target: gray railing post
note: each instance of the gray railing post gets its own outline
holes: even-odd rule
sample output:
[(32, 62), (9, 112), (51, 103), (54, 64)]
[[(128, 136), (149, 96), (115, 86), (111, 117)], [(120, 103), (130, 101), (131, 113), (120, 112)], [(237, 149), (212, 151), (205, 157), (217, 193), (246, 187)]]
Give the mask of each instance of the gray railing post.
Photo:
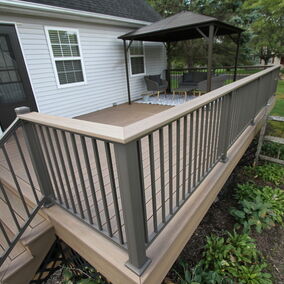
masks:
[(119, 184), (125, 227), (129, 259), (126, 266), (138, 275), (141, 275), (150, 263), (150, 259), (146, 255), (145, 235), (143, 203), (143, 191), (139, 168), (139, 159), (137, 143), (138, 142), (134, 141), (127, 144), (114, 144)]
[(229, 146), (230, 131), (232, 130), (230, 128), (232, 124), (231, 118), (232, 116), (232, 97), (233, 93), (232, 92), (224, 96), (224, 102), (222, 107), (221, 120), (221, 130), (220, 128), (221, 134), (219, 148), (219, 150), (221, 154), (221, 161), (225, 163), (226, 163), (228, 159), (227, 157), (227, 153)]
[[(44, 206), (49, 207), (53, 205), (54, 196), (52, 184), (49, 174), (48, 170), (38, 136), (34, 127), (32, 123), (23, 121), (23, 131), (24, 137), (28, 151), (30, 155), (31, 160), (39, 185), (40, 189), (42, 193), (45, 198)], [(15, 109), (16, 115), (24, 114), (30, 112), (30, 109), (27, 107), (22, 107)]]
[(255, 81), (257, 82), (257, 86), (255, 91), (254, 106), (254, 110), (253, 117), (251, 121), (251, 125), (255, 125), (255, 118), (257, 114), (258, 98), (260, 97), (258, 96), (260, 85), (260, 78), (259, 78)]

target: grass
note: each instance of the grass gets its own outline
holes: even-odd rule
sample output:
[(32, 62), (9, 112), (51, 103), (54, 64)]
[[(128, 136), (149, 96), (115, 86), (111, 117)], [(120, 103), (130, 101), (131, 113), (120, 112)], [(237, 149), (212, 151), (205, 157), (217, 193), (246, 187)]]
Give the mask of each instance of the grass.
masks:
[(279, 116), (283, 116), (284, 118), (284, 80), (279, 80), (276, 92), (276, 104), (274, 108), (271, 113), (271, 115)]
[[(271, 112), (270, 114), (276, 116), (280, 116), (284, 117), (284, 80), (279, 80), (276, 92), (276, 102), (275, 106)], [(282, 122), (269, 121), (268, 126), (268, 134), (272, 136), (275, 136), (284, 138), (284, 123)]]

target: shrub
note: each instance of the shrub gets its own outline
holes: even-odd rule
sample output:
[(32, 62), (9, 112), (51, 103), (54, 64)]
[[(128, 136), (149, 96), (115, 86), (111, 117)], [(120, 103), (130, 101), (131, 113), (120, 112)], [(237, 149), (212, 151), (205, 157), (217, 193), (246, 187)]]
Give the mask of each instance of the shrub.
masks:
[(263, 164), (265, 165), (261, 165), (254, 167), (244, 167), (246, 173), (256, 178), (258, 177), (262, 179), (264, 181), (274, 183), (275, 185), (279, 185), (284, 183), (284, 167), (280, 165), (276, 164), (268, 163)]
[(207, 241), (203, 255), (203, 260), (201, 261), (205, 269), (210, 271), (214, 271), (222, 277), (233, 280), (233, 283), (260, 284), (267, 284), (272, 283), (270, 279), (271, 275), (262, 271), (268, 265), (264, 262), (256, 248), (254, 240), (247, 234), (239, 234), (235, 232), (231, 233), (227, 232), (227, 236), (226, 238), (213, 235), (207, 237)]
[(261, 152), (265, 155), (269, 156), (270, 157), (278, 158), (278, 154), (279, 155), (279, 159), (284, 160), (284, 145), (278, 143), (270, 142), (265, 142), (262, 147)]
[(251, 227), (255, 227), (257, 232), (261, 232), (263, 229), (270, 228), (276, 224), (283, 224), (284, 212), (284, 191), (278, 189), (274, 189), (268, 186), (261, 188), (255, 185), (250, 183), (245, 184), (239, 185), (238, 184), (235, 197), (238, 200), (239, 208), (232, 208), (230, 212), (244, 227), (244, 231), (249, 231)]

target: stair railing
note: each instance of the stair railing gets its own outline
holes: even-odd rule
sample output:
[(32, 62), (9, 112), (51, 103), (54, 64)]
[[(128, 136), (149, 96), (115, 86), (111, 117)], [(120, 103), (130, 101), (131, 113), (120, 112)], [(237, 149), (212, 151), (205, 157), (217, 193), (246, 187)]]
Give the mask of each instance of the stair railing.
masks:
[[(30, 164), (30, 159), (36, 158), (25, 155), (25, 148), (32, 146), (32, 152), (37, 155), (35, 163), (40, 166), (40, 152), (34, 147), (36, 143), (29, 144), (32, 134), (29, 126), (25, 125), (25, 122), (17, 118), (5, 132), (0, 139), (0, 154), (1, 166), (0, 193), (1, 209), (0, 232), (2, 236), (2, 245), (3, 251), (0, 257), (0, 266), (4, 263), (33, 220), (39, 210), (44, 204), (49, 206), (48, 192), (44, 192), (48, 184), (45, 178), (46, 185), (42, 183), (42, 176), (37, 174), (37, 169), (44, 170), (44, 164), (39, 167), (33, 168)], [(23, 170), (29, 182), (29, 186), (18, 177), (18, 172)], [(17, 114), (21, 114), (29, 112), (29, 108), (24, 107), (15, 110)], [(25, 198), (25, 194), (30, 195), (32, 203)], [(13, 201), (15, 197), (21, 201), (15, 205)], [(24, 135), (28, 140), (23, 139)], [(13, 230), (10, 229), (12, 226)]]

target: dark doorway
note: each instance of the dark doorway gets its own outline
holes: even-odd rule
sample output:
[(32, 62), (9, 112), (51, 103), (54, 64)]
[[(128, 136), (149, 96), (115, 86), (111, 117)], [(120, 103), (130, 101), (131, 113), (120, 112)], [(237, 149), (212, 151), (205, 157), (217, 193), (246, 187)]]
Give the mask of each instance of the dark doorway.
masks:
[(27, 71), (14, 25), (6, 25), (0, 24), (0, 124), (3, 131), (12, 123), (16, 116), (14, 110), (16, 107), (23, 106), (27, 106), (31, 108), (31, 110), (37, 110), (36, 104)]

